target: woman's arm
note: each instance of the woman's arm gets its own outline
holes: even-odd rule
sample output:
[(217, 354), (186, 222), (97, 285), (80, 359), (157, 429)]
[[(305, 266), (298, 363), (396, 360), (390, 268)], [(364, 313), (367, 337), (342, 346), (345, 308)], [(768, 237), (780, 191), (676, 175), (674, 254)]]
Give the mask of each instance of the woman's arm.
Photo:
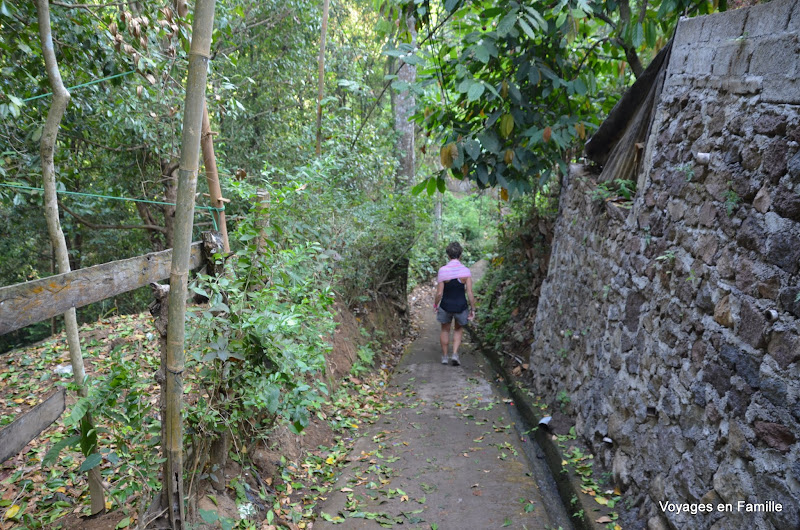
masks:
[(438, 282), (434, 299), (433, 306), (434, 312), (438, 311), (438, 307), (443, 295), (444, 286), (444, 282)]
[(476, 308), (476, 304), (475, 299), (473, 292), (472, 286), (473, 282), (471, 277), (466, 278), (466, 285), (465, 285), (470, 306), (470, 312), (472, 317), (474, 317)]

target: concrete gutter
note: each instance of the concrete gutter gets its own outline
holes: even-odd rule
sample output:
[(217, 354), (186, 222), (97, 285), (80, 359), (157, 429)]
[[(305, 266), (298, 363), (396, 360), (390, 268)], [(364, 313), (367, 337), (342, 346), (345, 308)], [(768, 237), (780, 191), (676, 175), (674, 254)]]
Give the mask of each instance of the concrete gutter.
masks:
[[(471, 340), (477, 345), (478, 349), (490, 363), (495, 371), (504, 378), (505, 383), (503, 387), (512, 398), (523, 424), (517, 426), (520, 433), (529, 431), (534, 427), (539, 427), (532, 432), (533, 436), (524, 443), (537, 445), (533, 452), (542, 454), (555, 482), (560, 498), (576, 529), (585, 530), (599, 530), (607, 528), (606, 524), (597, 523), (588, 514), (593, 513), (600, 506), (589, 496), (581, 492), (580, 480), (562, 465), (563, 457), (555, 435), (538, 423), (542, 418), (541, 412), (533, 407), (529, 397), (517, 385), (512, 384), (515, 380), (502, 361), (482, 340), (480, 334), (470, 327), (468, 329)], [(582, 512), (583, 518), (575, 515)]]

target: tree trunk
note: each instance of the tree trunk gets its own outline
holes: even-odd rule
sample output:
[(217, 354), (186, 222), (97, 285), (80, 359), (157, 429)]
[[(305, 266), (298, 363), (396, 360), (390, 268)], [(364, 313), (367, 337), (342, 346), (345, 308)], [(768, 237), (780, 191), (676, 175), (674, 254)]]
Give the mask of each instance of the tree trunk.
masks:
[[(399, 136), (397, 146), (399, 165), (397, 176), (397, 181), (400, 186), (407, 186), (412, 183), (415, 173), (415, 143), (414, 124), (409, 119), (414, 112), (415, 100), (409, 89), (395, 95), (394, 104), (395, 129)], [(416, 67), (401, 60), (398, 74), (398, 80), (404, 83), (413, 84), (416, 79)], [(408, 30), (411, 36), (411, 45), (416, 46), (416, 35), (414, 18), (410, 16), (407, 19)]]
[(225, 216), (224, 207), (216, 162), (213, 139), (213, 134), (211, 130), (210, 121), (207, 105), (204, 102), (202, 122), (202, 127), (201, 146), (206, 177), (210, 198), (211, 206), (218, 209), (212, 213), (216, 224), (216, 230), (220, 232), (222, 236), (224, 252), (229, 253), (230, 249)]
[[(395, 177), (395, 183), (399, 193), (408, 193), (415, 176), (415, 131), (414, 124), (409, 119), (414, 112), (415, 102), (413, 94), (409, 89), (395, 95), (393, 100), (394, 125), (398, 138), (396, 147), (398, 162), (398, 169)], [(397, 306), (403, 308), (401, 317), (406, 318), (408, 314), (407, 307), (407, 289), (409, 264), (408, 251), (404, 251), (402, 255), (398, 256), (391, 265), (392, 269), (387, 277), (391, 290), (390, 295), (395, 301)], [(416, 81), (416, 70), (414, 66), (401, 61), (397, 73), (399, 81), (412, 84)], [(405, 239), (398, 248), (410, 249), (413, 244), (413, 239), (415, 220), (411, 218), (403, 222), (404, 235)], [(411, 45), (416, 47), (416, 38), (415, 21), (413, 16), (408, 16), (406, 22)]]
[[(167, 163), (162, 161), (161, 165), (162, 169), (162, 183), (164, 190), (164, 202), (176, 204), (178, 188), (179, 173), (178, 175), (179, 164), (176, 162)], [(160, 206), (163, 212), (165, 233), (165, 248), (173, 248), (175, 225), (176, 206), (168, 204)]]
[(437, 244), (439, 242), (441, 235), (442, 221), (443, 197), (441, 193), (437, 193), (435, 197), (434, 210), (434, 240)]
[[(43, 129), (40, 146), (44, 194), (44, 208), (50, 239), (55, 255), (59, 273), (70, 272), (70, 262), (65, 237), (60, 224), (56, 188), (56, 181), (54, 157), (59, 126), (71, 96), (64, 86), (59, 70), (53, 43), (48, 0), (36, 0), (39, 30), (46, 70), (53, 94), (51, 106)], [(66, 332), (74, 378), (80, 396), (85, 397), (89, 394), (85, 384), (85, 372), (77, 325), (76, 311), (73, 307), (64, 314)], [(105, 509), (104, 493), (99, 468), (95, 467), (88, 474), (92, 514), (99, 513)], [(90, 429), (94, 429), (91, 415), (87, 413), (81, 423)], [(97, 448), (93, 447), (92, 452), (96, 452)]]
[[(155, 226), (158, 224), (152, 214), (150, 209), (146, 203), (140, 202), (136, 202), (136, 206), (140, 217), (145, 225)], [(156, 230), (149, 230), (147, 231), (151, 244), (152, 251), (156, 252), (164, 250), (166, 248), (162, 239), (165, 234)]]
[(318, 92), (317, 117), (316, 122), (316, 154), (318, 158), (321, 155), (322, 125), (322, 101), (324, 93), (324, 83), (325, 79), (324, 70), (326, 35), (328, 22), (329, 0), (323, 0), (323, 14), (321, 30), (321, 35), (319, 57), (318, 61), (319, 67)]
[[(50, 275), (56, 275), (56, 260), (54, 247), (51, 240), (49, 245), (50, 253)], [(51, 332), (51, 336), (56, 335), (57, 325), (56, 316), (50, 318)]]
[(183, 494), (183, 436), (181, 412), (182, 404), (186, 305), (195, 195), (199, 165), (200, 139), (205, 101), (205, 90), (210, 52), (215, 4), (214, 0), (197, 0), (194, 13), (184, 114), (173, 241), (173, 257), (171, 266), (168, 317), (166, 366), (164, 372), (166, 383), (166, 428), (163, 442), (165, 458), (163, 481), (170, 523), (173, 529), (183, 528), (186, 521)]

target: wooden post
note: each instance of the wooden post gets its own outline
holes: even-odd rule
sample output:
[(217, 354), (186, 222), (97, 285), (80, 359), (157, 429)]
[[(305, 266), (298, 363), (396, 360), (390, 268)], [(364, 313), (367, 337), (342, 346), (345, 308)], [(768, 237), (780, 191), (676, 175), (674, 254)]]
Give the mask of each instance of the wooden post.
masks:
[(230, 249), (226, 223), (225, 213), (222, 209), (224, 206), (218, 174), (213, 141), (213, 132), (211, 131), (210, 120), (207, 105), (204, 101), (201, 140), (201, 147), (202, 151), (207, 183), (212, 207), (221, 209), (212, 212), (217, 225), (217, 229), (221, 234), (224, 252), (229, 253)]
[[(55, 53), (50, 20), (49, 0), (36, 0), (39, 31), (46, 70), (53, 94), (52, 101), (43, 129), (40, 144), (40, 149), (44, 194), (44, 206), (49, 235), (56, 256), (59, 273), (70, 273), (70, 263), (65, 237), (60, 224), (56, 190), (56, 181), (54, 157), (60, 123), (69, 102), (70, 96), (62, 81)], [(85, 397), (89, 394), (85, 384), (85, 372), (79, 337), (76, 312), (75, 308), (71, 306), (64, 314), (66, 332), (74, 378), (80, 396)], [(105, 510), (104, 492), (99, 468), (95, 467), (88, 472), (92, 515)], [(94, 429), (91, 414), (87, 413), (81, 420), (81, 429), (84, 436), (90, 431)], [(98, 451), (95, 446), (90, 452)]]
[(182, 406), (185, 332), (185, 320), (189, 265), (195, 195), (199, 165), (200, 139), (213, 25), (215, 0), (196, 0), (188, 60), (189, 65), (184, 113), (174, 235), (173, 258), (171, 268), (167, 331), (167, 352), (164, 372), (166, 388), (166, 429), (163, 444), (166, 460), (164, 464), (163, 487), (166, 492), (167, 509), (171, 526), (175, 530), (182, 528), (186, 522), (184, 500), (183, 475), (183, 429), (181, 413)]
[(222, 265), (215, 262), (214, 255), (224, 252), (224, 237), (222, 233), (217, 231), (204, 231), (201, 235), (203, 246), (202, 251), (207, 275), (217, 276), (221, 274), (223, 269)]
[[(159, 403), (161, 424), (162, 457), (165, 457), (166, 453), (163, 442), (166, 438), (166, 394), (167, 390), (166, 385), (165, 368), (167, 365), (167, 341), (168, 301), (170, 289), (170, 285), (162, 285), (154, 281), (150, 285), (153, 291), (154, 299), (148, 307), (151, 314), (154, 318), (154, 326), (159, 337), (160, 365), (153, 377), (159, 386), (160, 390), (160, 399)], [(166, 502), (165, 496), (162, 491), (161, 498), (161, 502), (157, 503), (157, 507)]]

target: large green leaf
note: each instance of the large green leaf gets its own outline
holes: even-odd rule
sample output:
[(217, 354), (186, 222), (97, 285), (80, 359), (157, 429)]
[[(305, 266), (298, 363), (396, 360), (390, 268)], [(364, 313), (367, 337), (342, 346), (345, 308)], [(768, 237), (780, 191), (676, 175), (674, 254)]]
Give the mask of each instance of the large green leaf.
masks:
[(60, 451), (67, 447), (74, 446), (78, 444), (81, 438), (81, 435), (73, 435), (73, 436), (65, 438), (54, 444), (46, 454), (42, 460), (42, 466), (49, 467), (53, 465), (57, 459)]
[(489, 51), (485, 45), (480, 44), (473, 47), (473, 51), (476, 58), (480, 61), (484, 63), (488, 63), (490, 59)]
[(518, 15), (518, 11), (515, 9), (503, 17), (498, 24), (496, 31), (499, 37), (505, 37), (508, 33), (512, 31), (517, 20)]
[(525, 33), (530, 39), (535, 40), (536, 37), (534, 32), (530, 25), (522, 18), (518, 18), (518, 23), (519, 25)]
[(427, 184), (427, 192), (429, 196), (432, 196), (436, 191), (437, 183), (437, 179), (435, 178), (429, 178)]
[(80, 472), (85, 472), (90, 470), (98, 466), (102, 461), (102, 456), (98, 453), (92, 453), (84, 460), (79, 469)]
[(645, 39), (644, 36), (644, 32), (643, 27), (641, 23), (636, 23), (636, 24), (633, 30), (632, 38), (632, 42), (635, 48), (639, 48), (643, 44)]
[(486, 130), (478, 135), (478, 139), (479, 139), (483, 147), (488, 151), (495, 153), (499, 152), (500, 148), (500, 143), (496, 136), (494, 132), (490, 130)]
[(477, 161), (479, 157), (481, 152), (481, 148), (479, 142), (473, 138), (467, 138), (464, 142), (464, 148), (466, 152), (473, 160)]
[(482, 96), (484, 92), (484, 84), (479, 82), (475, 82), (477, 83), (472, 84), (469, 89), (467, 93), (468, 101), (471, 102), (478, 100)]

